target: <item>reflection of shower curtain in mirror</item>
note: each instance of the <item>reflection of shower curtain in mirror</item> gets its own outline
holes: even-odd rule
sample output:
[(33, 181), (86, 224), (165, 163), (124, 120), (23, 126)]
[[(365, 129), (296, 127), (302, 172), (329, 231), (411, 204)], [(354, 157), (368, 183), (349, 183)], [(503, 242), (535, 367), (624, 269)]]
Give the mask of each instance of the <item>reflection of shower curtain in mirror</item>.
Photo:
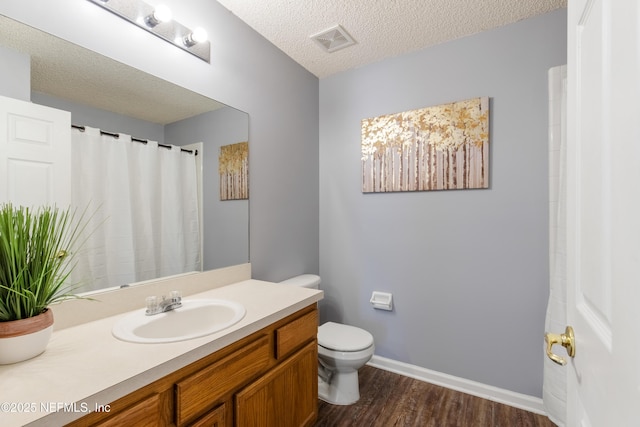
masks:
[(92, 215), (88, 241), (84, 245), (73, 279), (82, 283), (81, 291), (117, 286), (200, 269), (200, 246), (195, 155), (181, 152), (179, 147), (164, 148), (151, 141), (146, 144), (131, 141), (130, 136), (121, 134), (119, 138), (101, 134), (99, 129), (86, 127), (84, 132), (72, 128), (72, 199), (79, 212), (88, 206), (88, 214)]
[[(566, 136), (565, 114), (566, 110), (566, 66), (560, 66), (549, 69), (549, 230), (550, 289), (545, 328), (549, 332), (564, 331), (567, 323), (566, 318), (566, 235), (566, 213), (565, 209), (566, 201), (566, 172), (565, 168)], [(550, 419), (559, 426), (563, 426), (565, 422), (566, 402), (566, 374), (568, 368), (557, 365), (541, 353), (544, 358), (543, 399), (545, 409)], [(545, 345), (541, 336), (541, 346)]]

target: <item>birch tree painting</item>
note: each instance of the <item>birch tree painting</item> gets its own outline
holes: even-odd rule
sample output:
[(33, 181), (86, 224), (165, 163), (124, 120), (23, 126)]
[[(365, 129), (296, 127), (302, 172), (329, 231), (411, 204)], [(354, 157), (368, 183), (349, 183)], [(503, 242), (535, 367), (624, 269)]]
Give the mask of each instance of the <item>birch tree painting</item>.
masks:
[(248, 199), (248, 142), (241, 142), (220, 147), (219, 160), (220, 192), (220, 200), (233, 200)]
[(489, 97), (482, 97), (362, 120), (362, 189), (364, 193), (375, 192), (418, 191), (453, 189), (488, 188), (489, 180)]

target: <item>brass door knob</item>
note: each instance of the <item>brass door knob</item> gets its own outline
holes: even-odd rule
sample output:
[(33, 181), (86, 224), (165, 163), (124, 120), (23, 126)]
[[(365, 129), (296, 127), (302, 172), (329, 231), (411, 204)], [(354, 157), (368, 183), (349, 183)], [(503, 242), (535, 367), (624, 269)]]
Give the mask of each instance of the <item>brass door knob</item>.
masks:
[(569, 356), (573, 358), (575, 355), (575, 340), (573, 328), (571, 326), (567, 326), (564, 334), (559, 334), (545, 333), (546, 353), (549, 358), (556, 363), (563, 366), (567, 363), (566, 359), (553, 353), (551, 348), (555, 344), (560, 344), (565, 347)]

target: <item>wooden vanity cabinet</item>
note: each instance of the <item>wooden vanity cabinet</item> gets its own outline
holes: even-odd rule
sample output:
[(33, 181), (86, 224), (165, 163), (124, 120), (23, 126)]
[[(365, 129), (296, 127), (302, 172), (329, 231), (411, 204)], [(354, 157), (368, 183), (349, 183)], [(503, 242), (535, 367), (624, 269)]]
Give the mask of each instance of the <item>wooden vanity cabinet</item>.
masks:
[(109, 404), (109, 412), (93, 412), (68, 425), (71, 426), (187, 426), (202, 427), (261, 426), (296, 427), (313, 425), (317, 417), (317, 335), (318, 315), (316, 305), (313, 304), (177, 371)]

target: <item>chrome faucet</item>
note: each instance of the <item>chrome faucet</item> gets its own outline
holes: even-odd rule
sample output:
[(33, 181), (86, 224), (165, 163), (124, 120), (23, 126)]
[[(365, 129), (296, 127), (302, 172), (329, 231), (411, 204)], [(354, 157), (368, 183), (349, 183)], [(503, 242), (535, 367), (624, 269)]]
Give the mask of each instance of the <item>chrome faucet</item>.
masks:
[(162, 296), (162, 300), (158, 302), (158, 298), (155, 296), (151, 296), (146, 298), (146, 306), (147, 304), (146, 315), (148, 316), (173, 310), (182, 306), (181, 297), (181, 291), (171, 291), (169, 298)]

